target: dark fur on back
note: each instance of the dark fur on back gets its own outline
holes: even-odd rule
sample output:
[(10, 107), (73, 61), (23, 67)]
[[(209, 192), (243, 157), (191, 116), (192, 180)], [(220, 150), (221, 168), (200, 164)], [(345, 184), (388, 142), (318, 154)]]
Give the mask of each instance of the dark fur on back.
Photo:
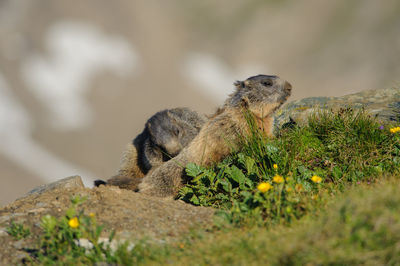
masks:
[(176, 156), (183, 148), (187, 146), (198, 133), (206, 121), (206, 117), (195, 112), (187, 108), (175, 108), (161, 111), (156, 113), (146, 122), (144, 130), (129, 144), (123, 156), (121, 164), (117, 174), (109, 179), (105, 182), (101, 180), (95, 180), (95, 186), (105, 184), (118, 186), (121, 188), (136, 190), (137, 186), (140, 182), (142, 177), (152, 169), (158, 166)]
[(143, 154), (143, 156), (139, 156), (138, 163), (145, 174), (153, 167), (159, 165), (163, 162), (175, 157), (198, 133), (206, 120), (205, 117), (187, 108), (175, 108), (158, 112), (146, 122), (144, 131), (133, 140), (133, 144), (137, 149), (139, 154)]

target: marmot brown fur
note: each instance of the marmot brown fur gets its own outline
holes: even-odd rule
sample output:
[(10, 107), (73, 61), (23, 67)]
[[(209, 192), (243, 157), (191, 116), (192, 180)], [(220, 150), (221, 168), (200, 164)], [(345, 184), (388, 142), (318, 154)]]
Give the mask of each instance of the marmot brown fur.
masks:
[(230, 95), (223, 105), (206, 123), (201, 129), (199, 133), (179, 155), (151, 171), (144, 177), (139, 185), (139, 192), (155, 196), (163, 197), (176, 196), (179, 189), (183, 184), (184, 169), (187, 164), (191, 162), (204, 166), (209, 166), (213, 163), (221, 160), (231, 152), (232, 144), (238, 143), (238, 139), (239, 135), (248, 133), (248, 123), (244, 115), (244, 111), (248, 111), (253, 114), (258, 126), (265, 131), (267, 135), (272, 136), (273, 120), (273, 113), (278, 108), (287, 100), (291, 93), (291, 84), (283, 80), (276, 76), (260, 75), (251, 77), (244, 81), (238, 81), (234, 83), (235, 87), (235, 91)]
[(146, 122), (144, 130), (128, 145), (124, 153), (120, 167), (117, 174), (109, 179), (105, 182), (101, 180), (96, 180), (95, 183), (96, 186), (103, 184), (119, 186), (119, 187), (133, 190), (137, 190), (137, 186), (141, 181), (143, 176), (156, 167), (176, 156), (196, 136), (206, 121), (206, 117), (199, 114), (187, 108), (175, 108), (158, 112), (154, 115)]

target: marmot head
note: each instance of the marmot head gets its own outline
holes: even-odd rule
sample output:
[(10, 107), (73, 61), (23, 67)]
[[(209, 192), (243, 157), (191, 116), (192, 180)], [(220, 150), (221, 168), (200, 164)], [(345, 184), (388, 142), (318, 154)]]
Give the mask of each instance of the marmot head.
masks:
[(291, 93), (292, 87), (290, 83), (276, 76), (270, 75), (257, 75), (249, 78), (244, 81), (236, 81), (234, 84), (236, 88), (234, 92), (230, 96), (225, 103), (225, 106), (234, 107), (242, 107), (248, 109), (256, 115), (261, 118), (270, 114), (287, 100)]
[(158, 146), (167, 157), (174, 157), (197, 135), (201, 125), (205, 123), (205, 121), (193, 111), (186, 108), (174, 108), (176, 109), (165, 110), (157, 113), (147, 121), (146, 126), (149, 133), (151, 142), (156, 146)]

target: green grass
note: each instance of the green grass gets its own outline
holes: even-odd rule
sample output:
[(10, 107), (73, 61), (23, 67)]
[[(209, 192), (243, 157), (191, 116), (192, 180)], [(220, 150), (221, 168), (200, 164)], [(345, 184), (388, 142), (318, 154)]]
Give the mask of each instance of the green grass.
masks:
[(29, 236), (30, 234), (30, 229), (25, 227), (23, 224), (16, 223), (12, 221), (10, 224), (10, 226), (6, 228), (6, 232), (18, 240), (23, 239)]
[[(396, 177), (395, 181), (387, 181), (382, 184), (369, 185), (365, 184), (350, 189), (342, 195), (330, 198), (328, 203), (318, 216), (309, 214), (300, 221), (295, 222), (290, 226), (277, 225), (268, 228), (260, 227), (231, 228), (212, 234), (203, 235), (203, 239), (193, 240), (183, 248), (169, 246), (159, 247), (153, 247), (154, 250), (164, 249), (163, 253), (169, 255), (143, 260), (143, 264), (160, 264), (171, 263), (175, 265), (365, 265), (398, 265), (400, 261), (400, 203), (400, 186)], [(151, 252), (151, 248), (146, 252)]]
[[(400, 184), (398, 180), (400, 161), (400, 132), (391, 132), (392, 125), (381, 123), (361, 110), (343, 109), (336, 112), (326, 111), (312, 115), (304, 126), (282, 130), (277, 138), (270, 139), (257, 129), (251, 116), (246, 115), (250, 128), (248, 135), (240, 137), (240, 150), (236, 150), (225, 160), (210, 168), (189, 164), (185, 170), (193, 180), (180, 191), (180, 198), (195, 205), (215, 207), (219, 210), (215, 218), (215, 228), (213, 232), (203, 232), (199, 229), (175, 243), (157, 245), (135, 240), (135, 246), (131, 251), (126, 243), (111, 251), (109, 245), (98, 242), (103, 227), (96, 224), (95, 218), (84, 215), (83, 210), (77, 211), (82, 199), (76, 198), (72, 200), (72, 206), (65, 215), (59, 218), (43, 216), (41, 225), (43, 232), (39, 239), (38, 247), (32, 258), (33, 264), (91, 264), (101, 261), (123, 265), (141, 264), (214, 265), (250, 265), (254, 264), (271, 265), (325, 265), (384, 264), (395, 265), (400, 263)], [(76, 243), (78, 238), (86, 238), (94, 245), (89, 251)], [(14, 227), (16, 232), (22, 232), (22, 227)]]
[[(266, 137), (255, 126), (251, 117), (247, 117), (250, 127), (250, 135), (241, 137), (241, 149), (214, 167), (205, 168), (190, 164), (186, 167), (187, 174), (193, 178), (190, 184), (183, 188), (180, 193), (181, 199), (196, 205), (215, 207), (225, 211), (227, 219), (240, 225), (243, 220), (251, 220), (266, 223), (288, 223), (301, 217), (317, 206), (325, 204), (320, 199), (321, 194), (342, 192), (348, 185), (373, 182), (383, 174), (398, 174), (400, 163), (400, 139), (398, 134), (391, 133), (388, 125), (381, 125), (378, 121), (361, 110), (356, 112), (351, 109), (342, 109), (336, 112), (325, 111), (311, 115), (306, 126), (283, 130), (278, 138), (272, 139)], [(267, 192), (262, 189), (261, 183), (272, 187)]]

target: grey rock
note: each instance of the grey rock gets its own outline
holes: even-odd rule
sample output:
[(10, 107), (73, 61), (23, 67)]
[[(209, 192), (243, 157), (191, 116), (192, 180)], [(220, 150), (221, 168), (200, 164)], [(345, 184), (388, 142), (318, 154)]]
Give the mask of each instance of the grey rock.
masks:
[(26, 214), (22, 213), (13, 213), (9, 215), (4, 215), (0, 217), (0, 224), (5, 223), (3, 222), (8, 222), (9, 220), (18, 219), (20, 221), (25, 219), (21, 218), (18, 217), (22, 217)]
[(15, 256), (15, 257), (17, 260), (18, 261), (22, 261), (24, 259), (28, 258), (29, 256), (27, 253), (23, 252), (17, 252)]
[(5, 216), (1, 216), (0, 219), (0, 224), (1, 224), (10, 220), (11, 218), (11, 216), (9, 215), (3, 215)]
[(40, 194), (44, 192), (56, 189), (65, 188), (84, 187), (84, 185), (80, 176), (76, 175), (76, 176), (67, 177), (52, 183), (39, 186), (27, 193), (27, 195)]
[(363, 108), (367, 112), (378, 117), (379, 120), (385, 121), (400, 122), (400, 88), (389, 88), (387, 89), (380, 89), (363, 91), (358, 93), (337, 97), (314, 97), (306, 98), (288, 103), (275, 113), (274, 129), (276, 133), (278, 129), (279, 129), (291, 123), (302, 124), (307, 121), (308, 116), (313, 112), (324, 109), (329, 110), (331, 109), (336, 110), (340, 108), (349, 108), (358, 109)]
[[(119, 239), (117, 240), (115, 239), (110, 242), (108, 238), (102, 237), (101, 236), (98, 240), (98, 244), (102, 244), (107, 247), (108, 245), (113, 253), (114, 252), (118, 249), (119, 245), (120, 246), (126, 242), (128, 240), (124, 239)], [(85, 238), (81, 238), (77, 240), (75, 240), (75, 244), (86, 249), (91, 249), (94, 247), (93, 243), (89, 240)], [(133, 243), (129, 243), (127, 247), (127, 250), (130, 251), (134, 248), (135, 245)]]
[(26, 242), (22, 239), (23, 240), (19, 240), (15, 242), (12, 244), (14, 248), (18, 249), (22, 249), (24, 247), (25, 243)]
[(48, 204), (44, 202), (40, 202), (36, 204), (36, 207), (39, 208), (47, 207), (48, 205)]
[(35, 208), (37, 209), (32, 209), (28, 211), (28, 214), (35, 214), (43, 212), (44, 212), (48, 209), (42, 208)]

